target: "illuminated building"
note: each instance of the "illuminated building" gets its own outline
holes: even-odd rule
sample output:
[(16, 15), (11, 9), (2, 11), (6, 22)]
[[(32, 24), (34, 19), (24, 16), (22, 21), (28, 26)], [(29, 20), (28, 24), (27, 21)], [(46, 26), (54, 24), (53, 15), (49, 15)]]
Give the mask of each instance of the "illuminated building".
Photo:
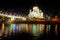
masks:
[(31, 9), (28, 15), (29, 19), (38, 18), (44, 18), (43, 13), (37, 6), (34, 6), (32, 11)]

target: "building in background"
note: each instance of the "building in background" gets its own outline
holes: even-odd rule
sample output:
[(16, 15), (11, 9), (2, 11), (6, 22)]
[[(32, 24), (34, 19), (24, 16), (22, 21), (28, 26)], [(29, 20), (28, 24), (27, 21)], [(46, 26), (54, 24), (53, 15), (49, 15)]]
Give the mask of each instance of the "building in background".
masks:
[(44, 18), (42, 10), (39, 9), (38, 6), (34, 6), (32, 10), (30, 10), (28, 15), (28, 19), (31, 20), (36, 19), (34, 18), (40, 19)]

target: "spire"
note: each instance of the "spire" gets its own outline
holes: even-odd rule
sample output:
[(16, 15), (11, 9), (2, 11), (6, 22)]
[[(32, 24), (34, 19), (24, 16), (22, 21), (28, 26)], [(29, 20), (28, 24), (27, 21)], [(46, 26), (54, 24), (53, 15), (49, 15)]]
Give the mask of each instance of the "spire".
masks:
[(37, 0), (35, 0), (34, 6), (37, 6)]
[(35, 0), (34, 3), (33, 9), (38, 9), (37, 0)]
[(39, 9), (37, 4), (37, 0), (35, 0), (34, 3), (33, 10), (38, 9)]

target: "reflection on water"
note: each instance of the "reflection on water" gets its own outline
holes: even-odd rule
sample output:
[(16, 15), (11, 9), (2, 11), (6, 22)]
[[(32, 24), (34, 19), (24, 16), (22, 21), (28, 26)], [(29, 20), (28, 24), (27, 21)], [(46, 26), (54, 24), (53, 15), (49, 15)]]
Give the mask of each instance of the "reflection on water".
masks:
[[(43, 35), (45, 31), (46, 34), (51, 33), (51, 31), (52, 25), (50, 24), (8, 24), (10, 25), (2, 23), (2, 25), (0, 31), (0, 36), (4, 31), (6, 34), (10, 33), (10, 35), (13, 31), (13, 33), (18, 32), (23, 32), (24, 31), (28, 33), (28, 32), (34, 35), (35, 36)], [(54, 30), (55, 30), (55, 34), (59, 33), (57, 32), (58, 30), (57, 31), (58, 27), (58, 25), (56, 23)], [(53, 31), (53, 30), (52, 29), (52, 31)]]
[(14, 32), (16, 29), (17, 25), (15, 23), (14, 26)]
[(43, 34), (44, 30), (45, 26), (44, 28), (44, 24), (40, 24), (40, 33)]
[(57, 33), (58, 29), (57, 31), (58, 27), (57, 29), (58, 25), (56, 23), (55, 28), (55, 32), (56, 36), (58, 32)]
[(28, 24), (26, 24), (26, 32), (28, 32), (29, 28), (28, 29)]
[(4, 23), (2, 23), (2, 32), (4, 32)]
[(50, 24), (46, 25), (46, 33), (50, 32), (50, 25), (48, 25)]

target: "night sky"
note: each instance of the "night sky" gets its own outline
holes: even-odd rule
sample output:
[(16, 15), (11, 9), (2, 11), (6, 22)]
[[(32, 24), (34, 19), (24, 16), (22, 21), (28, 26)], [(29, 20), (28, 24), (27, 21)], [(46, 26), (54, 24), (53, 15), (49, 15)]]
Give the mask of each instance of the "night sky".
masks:
[(36, 5), (40, 7), (39, 8), (46, 14), (48, 14), (51, 15), (49, 14), (56, 15), (60, 15), (60, 11), (59, 13), (60, 9), (60, 5), (59, 7), (60, 2), (59, 2), (56, 0), (51, 1), (53, 0), (13, 0), (15, 1), (11, 0), (0, 0), (0, 10), (5, 10), (5, 11), (9, 10), (9, 12), (15, 12), (19, 14), (21, 13), (24, 14), (28, 14), (29, 9), (30, 9), (34, 6)]

